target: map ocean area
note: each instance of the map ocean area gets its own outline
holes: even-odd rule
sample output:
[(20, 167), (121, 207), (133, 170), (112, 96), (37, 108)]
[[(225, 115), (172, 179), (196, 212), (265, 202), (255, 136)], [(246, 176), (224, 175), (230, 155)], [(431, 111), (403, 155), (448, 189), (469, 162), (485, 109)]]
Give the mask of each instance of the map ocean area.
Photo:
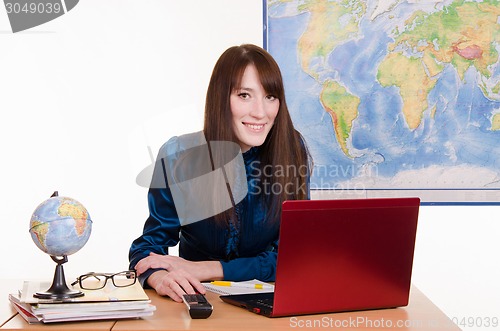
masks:
[[(268, 22), (268, 48), (282, 69), (286, 87), (287, 101), (295, 125), (305, 137), (316, 165), (311, 184), (323, 188), (336, 189), (361, 184), (365, 188), (419, 188), (500, 189), (500, 77), (499, 58), (500, 26), (498, 22), (500, 7), (499, 1), (411, 1), (393, 0), (383, 1), (269, 0), (267, 4)], [(342, 169), (355, 169), (355, 171), (341, 171), (332, 177), (322, 168), (332, 164)], [(444, 175), (447, 180), (429, 180), (427, 176)]]

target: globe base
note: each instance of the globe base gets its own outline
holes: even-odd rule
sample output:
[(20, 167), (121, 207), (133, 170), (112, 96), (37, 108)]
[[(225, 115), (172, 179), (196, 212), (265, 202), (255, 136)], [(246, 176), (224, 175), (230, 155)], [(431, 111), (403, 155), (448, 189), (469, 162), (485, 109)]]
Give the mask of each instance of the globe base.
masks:
[(80, 291), (75, 291), (71, 290), (68, 288), (66, 292), (60, 293), (52, 293), (50, 288), (47, 292), (38, 292), (33, 295), (35, 297), (41, 299), (42, 299), (63, 300), (73, 298), (80, 297), (84, 295), (84, 293)]
[(66, 255), (61, 258), (51, 256), (52, 260), (56, 262), (57, 264), (52, 284), (48, 290), (44, 292), (38, 292), (32, 295), (36, 298), (43, 299), (54, 299), (59, 300), (80, 297), (85, 294), (82, 292), (69, 289), (66, 283), (65, 278), (63, 266), (62, 264), (68, 261)]

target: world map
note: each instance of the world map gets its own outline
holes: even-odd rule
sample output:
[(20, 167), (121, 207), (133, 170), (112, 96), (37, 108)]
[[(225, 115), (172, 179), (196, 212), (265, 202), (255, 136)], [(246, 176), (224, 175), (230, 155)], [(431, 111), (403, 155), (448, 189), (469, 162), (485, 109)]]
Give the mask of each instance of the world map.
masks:
[(500, 1), (380, 0), (359, 1), (355, 0), (268, 0), (266, 7), (267, 48), (280, 65), (285, 83), (287, 103), (295, 126), (304, 136), (315, 165), (310, 188), (341, 190), (372, 189), (473, 189), (498, 191), (500, 187), (500, 75), (499, 58), (500, 44)]

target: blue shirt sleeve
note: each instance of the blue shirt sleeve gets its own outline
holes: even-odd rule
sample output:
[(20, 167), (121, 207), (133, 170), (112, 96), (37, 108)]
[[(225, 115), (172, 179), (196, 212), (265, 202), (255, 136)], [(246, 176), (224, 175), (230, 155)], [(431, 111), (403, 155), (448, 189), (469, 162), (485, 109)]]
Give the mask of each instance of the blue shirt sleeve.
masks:
[[(149, 190), (148, 197), (149, 216), (145, 223), (142, 235), (132, 242), (129, 252), (129, 268), (133, 269), (140, 260), (146, 257), (152, 252), (163, 255), (168, 254), (168, 248), (176, 245), (179, 241), (180, 222), (176, 210), (170, 190), (166, 182), (162, 160), (162, 156), (165, 152), (161, 149), (155, 167), (152, 180), (152, 186)], [(143, 276), (138, 279), (144, 283), (146, 278), (153, 272), (149, 272)], [(163, 181), (164, 185), (160, 185)]]
[(129, 253), (130, 268), (134, 268), (138, 261), (148, 256), (152, 252), (163, 255), (168, 254), (168, 248), (176, 245), (179, 240), (180, 223), (178, 218), (168, 189), (150, 189), (148, 196), (148, 202), (150, 214), (145, 223), (142, 235), (132, 243)]

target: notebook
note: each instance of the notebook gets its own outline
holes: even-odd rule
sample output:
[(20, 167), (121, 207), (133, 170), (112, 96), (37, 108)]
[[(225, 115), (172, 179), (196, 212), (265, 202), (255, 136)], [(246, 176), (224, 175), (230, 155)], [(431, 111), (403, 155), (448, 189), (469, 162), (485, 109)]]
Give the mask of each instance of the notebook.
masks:
[[(210, 282), (202, 282), (206, 290), (219, 294), (225, 295), (238, 294), (263, 293), (268, 292), (274, 292), (274, 286), (256, 279), (238, 282), (233, 282), (234, 286), (225, 286), (215, 285)], [(253, 287), (256, 285), (263, 285), (267, 288), (261, 288)]]
[(287, 201), (283, 203), (279, 246), (277, 259), (275, 289), (274, 293), (227, 295), (220, 296), (221, 300), (259, 314), (271, 317), (362, 310), (399, 307), (408, 305), (418, 214), (420, 202), (419, 198), (375, 198), (371, 199)]

